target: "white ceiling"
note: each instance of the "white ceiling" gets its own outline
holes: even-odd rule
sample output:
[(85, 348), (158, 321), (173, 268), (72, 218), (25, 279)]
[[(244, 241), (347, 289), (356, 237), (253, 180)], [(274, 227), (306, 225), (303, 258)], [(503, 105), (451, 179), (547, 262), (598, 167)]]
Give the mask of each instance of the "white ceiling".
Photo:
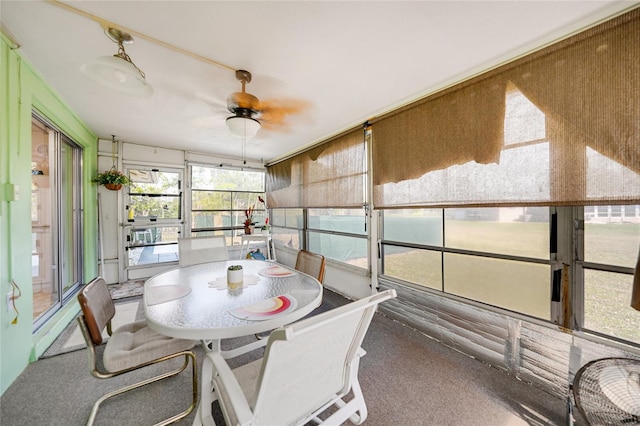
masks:
[[(261, 99), (290, 98), (307, 102), (312, 106), (303, 113), (290, 117), (288, 129), (277, 132), (261, 130), (256, 137), (247, 142), (246, 159), (269, 161), (362, 123), (374, 116), (528, 52), (635, 6), (639, 2), (623, 1), (281, 1), (82, 1), (65, 3), (103, 19), (237, 69), (248, 69), (254, 76), (246, 90)], [(111, 135), (122, 141), (239, 158), (242, 154), (241, 142), (225, 127), (226, 96), (241, 89), (233, 71), (198, 60), (136, 36), (133, 44), (124, 46), (134, 63), (144, 71), (155, 92), (150, 98), (137, 98), (115, 93), (91, 81), (79, 69), (100, 56), (116, 54), (117, 48), (95, 21), (45, 1), (0, 1), (0, 16), (3, 26), (20, 46), (19, 50), (68, 105), (100, 138), (111, 139)]]

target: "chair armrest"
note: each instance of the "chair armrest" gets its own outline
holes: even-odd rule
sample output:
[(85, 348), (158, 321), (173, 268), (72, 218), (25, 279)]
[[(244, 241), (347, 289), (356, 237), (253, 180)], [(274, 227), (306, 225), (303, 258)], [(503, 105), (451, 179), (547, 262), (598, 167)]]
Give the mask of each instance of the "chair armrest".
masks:
[(245, 395), (241, 387), (232, 371), (221, 354), (217, 352), (212, 352), (207, 354), (213, 366), (212, 379), (220, 398), (222, 398), (231, 405), (234, 414), (237, 419), (237, 425), (250, 425), (253, 420), (253, 414)]

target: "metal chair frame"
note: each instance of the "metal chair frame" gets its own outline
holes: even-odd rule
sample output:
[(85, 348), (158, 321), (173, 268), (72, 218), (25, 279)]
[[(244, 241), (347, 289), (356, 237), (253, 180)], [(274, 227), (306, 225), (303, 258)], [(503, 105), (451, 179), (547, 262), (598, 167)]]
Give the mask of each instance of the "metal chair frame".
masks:
[[(96, 349), (101, 343), (96, 344), (91, 334), (87, 319), (83, 313), (77, 319), (82, 334), (87, 344), (87, 349), (90, 373), (95, 377), (99, 379), (108, 379), (117, 376), (152, 365), (184, 356), (184, 363), (178, 368), (135, 383), (110, 392), (104, 395), (95, 402), (93, 406), (88, 420), (86, 425), (93, 425), (101, 404), (106, 400), (110, 398), (141, 387), (171, 377), (176, 376), (187, 368), (191, 359), (192, 371), (192, 401), (189, 407), (183, 411), (169, 418), (157, 423), (156, 426), (161, 425), (167, 425), (185, 417), (191, 413), (197, 405), (198, 397), (198, 385), (197, 366), (195, 352), (188, 350), (182, 351), (145, 362), (132, 367), (116, 371), (107, 371), (99, 367), (98, 362), (98, 358)], [(111, 320), (108, 320), (106, 327), (109, 336), (113, 335)], [(82, 307), (84, 303), (83, 311), (89, 307), (83, 301), (84, 296), (82, 292), (78, 296)], [(90, 284), (98, 280), (102, 280), (102, 278), (96, 278)]]

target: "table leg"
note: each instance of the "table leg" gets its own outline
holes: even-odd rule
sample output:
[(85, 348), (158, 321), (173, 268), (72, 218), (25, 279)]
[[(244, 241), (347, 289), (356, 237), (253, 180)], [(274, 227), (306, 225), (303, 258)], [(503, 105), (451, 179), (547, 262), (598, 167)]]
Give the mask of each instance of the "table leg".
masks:
[(220, 340), (201, 340), (201, 344), (205, 352), (221, 352), (221, 349)]
[(215, 422), (213, 418), (212, 408), (212, 403), (213, 399), (212, 396), (215, 391), (212, 386), (212, 364), (209, 358), (205, 356), (202, 363), (201, 397), (194, 420), (193, 426), (215, 426)]

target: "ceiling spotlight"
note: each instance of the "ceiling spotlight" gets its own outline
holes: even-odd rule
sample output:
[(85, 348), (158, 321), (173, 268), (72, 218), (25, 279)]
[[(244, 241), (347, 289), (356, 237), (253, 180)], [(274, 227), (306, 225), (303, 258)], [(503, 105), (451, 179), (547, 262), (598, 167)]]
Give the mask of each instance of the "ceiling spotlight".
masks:
[(117, 43), (119, 47), (118, 52), (112, 56), (104, 56), (97, 59), (94, 63), (82, 66), (82, 71), (93, 80), (107, 87), (128, 95), (137, 96), (151, 96), (153, 93), (153, 89), (146, 80), (144, 72), (134, 64), (130, 57), (126, 53), (123, 44), (129, 44), (133, 43), (133, 37), (129, 34), (114, 28), (110, 28), (104, 31), (110, 39)]
[(254, 137), (257, 133), (261, 126), (259, 121), (252, 118), (240, 115), (235, 115), (227, 118), (226, 123), (231, 133), (237, 136), (245, 138), (249, 138)]

